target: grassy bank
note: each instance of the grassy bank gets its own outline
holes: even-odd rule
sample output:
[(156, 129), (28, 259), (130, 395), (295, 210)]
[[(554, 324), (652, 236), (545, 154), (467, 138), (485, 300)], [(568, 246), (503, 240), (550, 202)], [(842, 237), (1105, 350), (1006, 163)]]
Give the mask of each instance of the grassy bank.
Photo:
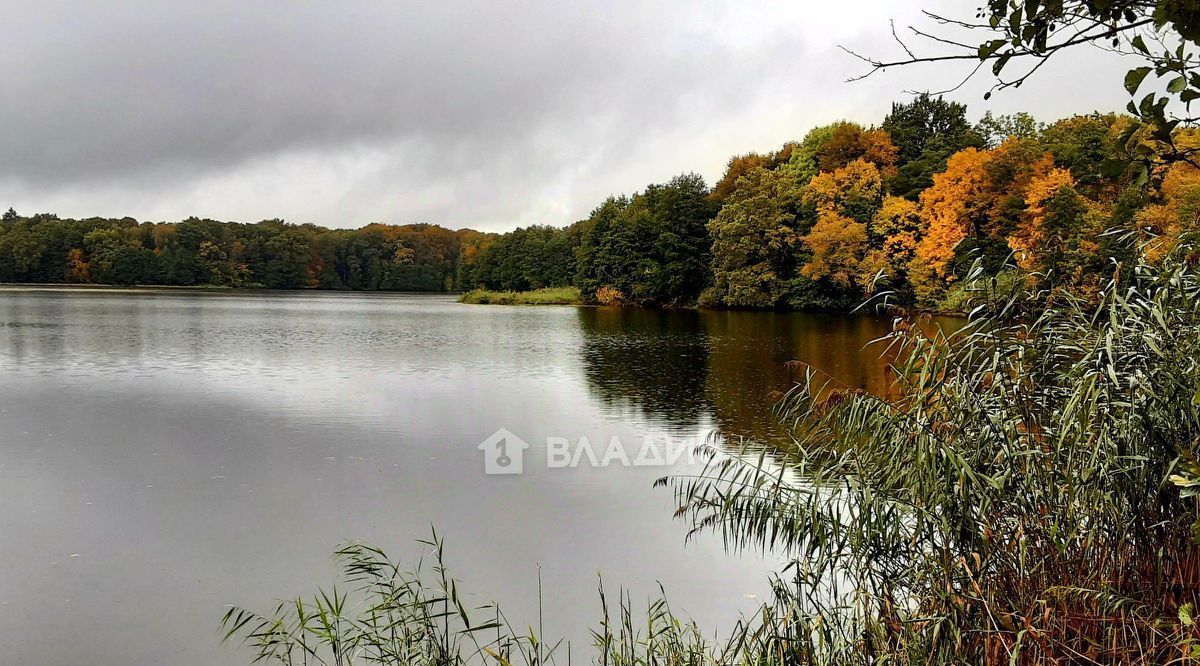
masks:
[(582, 296), (578, 288), (572, 287), (553, 287), (527, 291), (497, 291), (478, 289), (465, 293), (459, 298), (459, 302), (471, 304), (521, 305), (577, 305), (582, 304)]

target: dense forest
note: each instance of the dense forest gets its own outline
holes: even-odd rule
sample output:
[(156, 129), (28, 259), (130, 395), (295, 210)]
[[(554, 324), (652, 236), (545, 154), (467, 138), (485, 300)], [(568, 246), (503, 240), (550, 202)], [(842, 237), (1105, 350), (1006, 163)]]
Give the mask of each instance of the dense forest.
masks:
[[(1094, 114), (1041, 124), (1024, 113), (969, 122), (964, 105), (926, 95), (896, 105), (877, 127), (842, 121), (818, 128), (768, 154), (750, 153), (732, 157), (722, 178), (710, 189), (698, 175), (686, 174), (631, 195), (608, 197), (585, 219), (565, 227), (533, 226), (500, 235), (421, 224), (400, 226), (373, 224), (353, 231), (272, 221), (246, 225), (193, 218), (177, 223), (141, 223), (130, 218), (69, 220), (45, 213), (26, 218), (9, 209), (0, 225), (0, 281), (30, 283), (200, 285), (239, 287), (444, 291), (480, 288), (515, 291), (575, 285), (589, 302), (659, 306), (694, 305), (740, 308), (843, 309), (885, 287), (901, 301), (936, 307), (943, 304), (977, 260), (990, 271), (1017, 270), (1048, 288), (1065, 288), (1088, 297), (1112, 276), (1114, 262), (1143, 246), (1153, 260), (1200, 217), (1200, 169), (1183, 159), (1147, 172), (1137, 168), (1129, 155), (1155, 143), (1129, 116)], [(1175, 144), (1197, 143), (1195, 135), (1179, 132)]]
[[(898, 103), (877, 128), (843, 121), (819, 128), (771, 153), (737, 155), (729, 161), (725, 174), (709, 191), (696, 175), (682, 176), (629, 197), (610, 197), (587, 218), (565, 229), (541, 227), (522, 228), (482, 246), (465, 283), (503, 291), (575, 284), (594, 302), (747, 308), (844, 309), (885, 288), (903, 302), (935, 307), (957, 302), (954, 291), (977, 261), (991, 273), (1010, 270), (1048, 288), (1065, 288), (1089, 298), (1114, 275), (1114, 263), (1143, 246), (1152, 258), (1163, 255), (1200, 216), (1200, 170), (1186, 160), (1145, 172), (1129, 154), (1155, 144), (1130, 133), (1143, 132), (1129, 116), (1095, 113), (1041, 125), (1026, 113), (968, 121), (964, 105), (923, 95), (908, 103)], [(1175, 143), (1195, 142), (1195, 136), (1181, 132)]]
[(471, 256), (484, 234), (468, 230), (454, 232), (429, 224), (398, 226), (375, 224), (355, 230), (328, 229), (310, 225), (294, 225), (275, 220), (246, 225), (191, 218), (178, 223), (139, 223), (132, 218), (70, 220), (47, 214), (23, 218), (10, 209), (0, 224), (0, 282), (91, 284), (256, 287), (283, 289), (314, 288), (332, 289), (441, 291), (455, 288), (460, 261)]

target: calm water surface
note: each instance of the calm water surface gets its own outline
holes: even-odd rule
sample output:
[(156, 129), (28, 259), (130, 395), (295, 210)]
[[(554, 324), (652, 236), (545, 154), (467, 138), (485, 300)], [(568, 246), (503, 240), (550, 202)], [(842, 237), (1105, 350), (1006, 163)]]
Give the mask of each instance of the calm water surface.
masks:
[[(671, 493), (650, 487), (664, 468), (546, 468), (546, 437), (639, 443), (646, 437), (771, 439), (779, 434), (766, 414), (773, 398), (793, 380), (785, 362), (802, 359), (852, 385), (879, 390), (888, 382), (867, 342), (886, 331), (887, 322), (876, 318), (688, 311), (668, 312), (559, 307), (516, 308), (459, 305), (448, 296), (92, 291), (0, 288), (0, 637), (5, 663), (192, 666), (248, 663), (248, 654), (219, 644), (217, 621), (229, 603), (265, 610), (280, 598), (304, 594), (333, 580), (332, 549), (347, 538), (374, 542), (398, 556), (417, 556), (415, 543), (434, 525), (445, 539), (452, 573), (482, 601), (494, 597), (517, 622), (535, 619), (537, 565), (545, 588), (546, 633), (584, 641), (597, 616), (596, 574), (646, 599), (661, 581), (674, 605), (708, 627), (726, 627), (766, 593), (766, 573), (778, 563), (770, 556), (726, 553), (716, 536), (685, 542), (686, 525), (672, 519)], [(478, 444), (504, 426), (530, 443), (522, 476), (485, 476)]]

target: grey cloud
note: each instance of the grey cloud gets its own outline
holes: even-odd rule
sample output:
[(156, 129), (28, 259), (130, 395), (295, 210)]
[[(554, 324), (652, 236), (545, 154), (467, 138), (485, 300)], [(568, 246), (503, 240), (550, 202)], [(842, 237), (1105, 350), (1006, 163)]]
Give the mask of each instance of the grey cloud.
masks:
[(879, 118), (902, 88), (904, 77), (847, 87), (839, 83), (856, 65), (835, 50), (835, 39), (876, 46), (886, 31), (887, 2), (865, 0), (860, 11), (788, 5), (698, 5), (694, 3), (294, 2), (114, 2), (29, 3), (6, 12), (6, 55), (0, 62), (0, 193), (22, 206), (74, 215), (119, 214), (173, 219), (192, 214), (247, 220), (278, 216), (342, 227), (374, 221), (422, 221), (500, 229), (533, 222), (564, 224), (578, 218), (608, 192), (629, 190), (695, 168), (711, 179), (731, 152), (768, 148), (836, 117)]
[[(0, 151), (11, 157), (0, 165), (5, 174), (31, 179), (114, 177), (167, 164), (230, 164), (265, 152), (413, 134), (435, 141), (466, 142), (482, 137), (517, 139), (544, 118), (600, 111), (605, 103), (662, 98), (707, 69), (703, 51), (660, 53), (643, 26), (621, 26), (612, 15), (549, 3), (514, 13), (493, 2), (455, 9), (436, 9), (436, 4), (340, 3), (209, 3), (187, 10), (172, 2), (129, 9), (131, 4), (107, 3), (51, 12), (40, 7), (15, 17), (17, 43), (7, 46), (23, 54), (2, 71), (6, 103), (0, 111)], [(662, 81), (628, 75), (644, 63), (656, 61)]]

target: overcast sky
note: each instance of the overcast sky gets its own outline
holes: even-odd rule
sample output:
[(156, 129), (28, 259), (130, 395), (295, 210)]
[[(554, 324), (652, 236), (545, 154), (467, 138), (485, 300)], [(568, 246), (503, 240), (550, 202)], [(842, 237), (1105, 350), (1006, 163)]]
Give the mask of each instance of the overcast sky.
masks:
[[(276, 217), (337, 227), (417, 222), (500, 231), (536, 223), (563, 225), (580, 218), (610, 193), (631, 192), (691, 170), (714, 182), (732, 153), (769, 150), (803, 135), (810, 127), (842, 118), (877, 124), (906, 89), (937, 90), (953, 84), (960, 69), (942, 66), (879, 74), (857, 84), (843, 81), (863, 68), (837, 45), (880, 55), (894, 54), (889, 25), (919, 22), (915, 3), (869, 0), (705, 3), (699, 2), (419, 2), (342, 0), (293, 2), (151, 1), (55, 2), (40, 0), (6, 6), (0, 73), (0, 206), (72, 217), (130, 215), (141, 220), (174, 221), (191, 215), (246, 222)], [(1065, 55), (1020, 90), (1001, 93), (985, 104), (986, 78), (951, 95), (970, 106), (970, 116), (1027, 109), (1041, 120), (1125, 106), (1121, 75), (1128, 63), (1087, 47)], [(973, 14), (972, 3), (949, 2), (952, 12)]]

